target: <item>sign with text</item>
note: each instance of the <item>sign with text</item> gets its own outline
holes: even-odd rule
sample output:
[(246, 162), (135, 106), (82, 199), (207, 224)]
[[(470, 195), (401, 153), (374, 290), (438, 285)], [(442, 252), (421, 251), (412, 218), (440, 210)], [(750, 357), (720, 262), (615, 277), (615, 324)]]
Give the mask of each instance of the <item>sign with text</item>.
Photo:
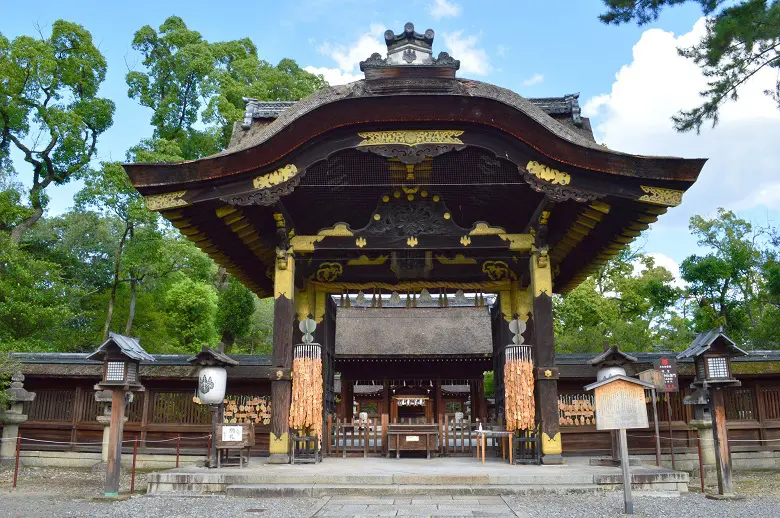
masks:
[(644, 387), (626, 380), (617, 379), (595, 388), (595, 404), (596, 426), (597, 430), (633, 429), (640, 428), (647, 428), (649, 425), (646, 407)]
[(676, 359), (669, 357), (660, 357), (654, 364), (655, 369), (659, 371), (661, 380), (661, 384), (657, 388), (658, 392), (664, 392), (668, 393), (673, 392), (678, 392), (679, 390), (677, 367)]
[(242, 442), (242, 426), (222, 426), (222, 442)]

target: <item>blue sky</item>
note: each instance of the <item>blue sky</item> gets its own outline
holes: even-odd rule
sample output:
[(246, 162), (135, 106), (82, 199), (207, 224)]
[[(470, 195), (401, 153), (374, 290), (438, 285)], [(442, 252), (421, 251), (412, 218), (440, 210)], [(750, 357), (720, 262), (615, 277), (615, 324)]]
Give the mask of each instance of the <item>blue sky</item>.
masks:
[[(114, 126), (99, 141), (99, 160), (122, 160), (126, 149), (151, 133), (149, 111), (127, 97), (124, 77), (129, 68), (140, 68), (139, 57), (130, 47), (133, 33), (143, 25), (159, 26), (168, 15), (176, 14), (211, 41), (251, 37), (263, 58), (274, 63), (286, 56), (336, 82), (358, 76), (357, 62), (382, 49), (382, 32), (386, 27), (400, 32), (405, 22), (412, 21), (420, 32), (430, 27), (436, 31), (435, 52), (446, 50), (463, 63), (459, 75), (494, 83), (530, 97), (578, 93), (586, 115), (591, 117), (597, 139), (614, 149), (641, 154), (660, 154), (711, 158), (698, 184), (686, 195), (683, 205), (669, 212), (649, 234), (644, 250), (677, 263), (697, 249), (687, 230), (687, 219), (694, 213), (714, 213), (716, 206), (728, 206), (761, 223), (775, 222), (780, 212), (779, 151), (770, 136), (780, 134), (780, 116), (761, 92), (772, 79), (758, 77), (716, 130), (704, 130), (701, 136), (674, 134), (669, 118), (677, 109), (695, 107), (702, 83), (696, 67), (676, 56), (675, 46), (692, 43), (702, 29), (700, 11), (692, 4), (668, 10), (656, 23), (641, 28), (631, 25), (618, 27), (602, 25), (596, 17), (604, 10), (601, 0), (534, 1), (522, 0), (420, 0), (391, 2), (367, 0), (313, 0), (278, 2), (137, 1), (133, 2), (65, 1), (12, 2), (0, 0), (0, 30), (7, 38), (35, 33), (37, 24), (46, 31), (58, 17), (85, 25), (108, 60), (108, 75), (100, 93), (117, 103)], [(75, 185), (52, 191), (51, 213), (68, 209)]]

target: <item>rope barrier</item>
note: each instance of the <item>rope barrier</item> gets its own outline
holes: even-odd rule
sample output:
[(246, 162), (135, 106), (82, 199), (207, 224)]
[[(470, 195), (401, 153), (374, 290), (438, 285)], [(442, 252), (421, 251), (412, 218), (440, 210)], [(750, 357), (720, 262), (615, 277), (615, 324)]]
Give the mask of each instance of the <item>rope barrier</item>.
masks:
[[(42, 443), (78, 446), (87, 445), (102, 445), (103, 441), (97, 442), (68, 442), (44, 440), (25, 437), (21, 437), (21, 441), (26, 441)], [(211, 437), (211, 434), (207, 435), (194, 437), (185, 437), (156, 440), (146, 440), (145, 443), (157, 443), (170, 442), (180, 440), (197, 440)], [(11, 438), (0, 438), (0, 442), (5, 441), (17, 441), (16, 437)], [(134, 439), (120, 441), (123, 443), (134, 443)]]

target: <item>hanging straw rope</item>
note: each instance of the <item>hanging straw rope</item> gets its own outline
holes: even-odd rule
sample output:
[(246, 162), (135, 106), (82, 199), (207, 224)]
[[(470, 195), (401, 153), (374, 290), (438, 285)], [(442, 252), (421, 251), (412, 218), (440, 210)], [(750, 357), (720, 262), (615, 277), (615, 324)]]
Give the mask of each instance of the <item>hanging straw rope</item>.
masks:
[(506, 427), (507, 431), (528, 430), (534, 428), (535, 412), (533, 365), (530, 346), (518, 345), (512, 345), (505, 348), (504, 386), (505, 390), (505, 409)]
[(295, 347), (292, 374), (292, 399), (289, 420), (290, 428), (301, 431), (308, 435), (315, 434), (320, 438), (322, 434), (323, 388), (321, 346), (317, 344), (302, 344)]

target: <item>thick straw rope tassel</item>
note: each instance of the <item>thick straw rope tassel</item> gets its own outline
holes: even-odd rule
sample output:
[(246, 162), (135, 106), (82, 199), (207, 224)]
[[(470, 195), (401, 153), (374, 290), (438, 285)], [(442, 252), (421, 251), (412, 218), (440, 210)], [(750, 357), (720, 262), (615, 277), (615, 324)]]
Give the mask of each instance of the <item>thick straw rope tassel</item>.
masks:
[(323, 386), (321, 348), (319, 344), (303, 344), (295, 347), (292, 374), (292, 399), (289, 420), (290, 429), (303, 431), (307, 434), (316, 434), (320, 439), (322, 435), (322, 418)]
[(504, 370), (505, 402), (505, 409), (506, 427), (507, 431), (528, 430), (534, 428), (535, 411), (533, 365), (531, 357), (531, 347), (522, 345), (513, 345), (506, 348), (506, 354)]

